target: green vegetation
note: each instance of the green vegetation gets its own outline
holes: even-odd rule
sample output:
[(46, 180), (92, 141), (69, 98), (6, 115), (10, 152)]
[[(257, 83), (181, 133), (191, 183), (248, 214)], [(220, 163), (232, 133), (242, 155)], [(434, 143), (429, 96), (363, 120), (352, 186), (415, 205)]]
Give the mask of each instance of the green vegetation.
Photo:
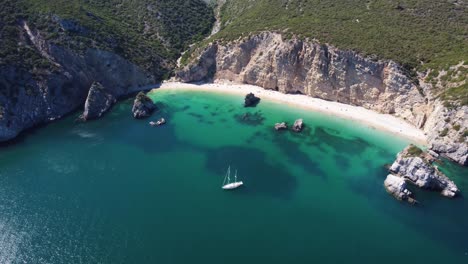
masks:
[(448, 107), (453, 107), (454, 105), (450, 102), (454, 101), (458, 102), (461, 105), (468, 105), (468, 82), (460, 86), (449, 88), (444, 91), (440, 94), (441, 99), (445, 101), (445, 106)]
[(54, 44), (80, 52), (90, 48), (96, 48), (114, 52), (126, 58), (153, 73), (157, 73), (161, 77), (171, 69), (179, 54), (193, 42), (202, 40), (210, 31), (214, 21), (212, 10), (201, 0), (109, 0), (105, 1), (97, 0), (22, 0), (18, 1), (0, 0), (1, 9), (0, 14), (0, 36), (2, 40), (0, 44), (0, 64), (14, 64), (29, 68), (48, 68), (49, 64), (28, 41), (20, 41), (27, 37), (21, 27), (21, 22), (26, 21), (32, 30), (38, 30), (43, 38)]
[(453, 0), (402, 0), (396, 1), (380, 0), (277, 0), (227, 0), (221, 11), (222, 29), (214, 38), (224, 40), (231, 40), (254, 33), (265, 31), (273, 31), (280, 32), (287, 38), (294, 36), (303, 39), (308, 38), (331, 44), (341, 49), (354, 50), (363, 55), (381, 59), (391, 59), (403, 65), (409, 77), (416, 81), (416, 71), (432, 70), (428, 79), (432, 82), (443, 70), (448, 73), (442, 77), (440, 88), (459, 86), (446, 91), (448, 92), (442, 98), (447, 101), (461, 101), (466, 104), (467, 87), (462, 85), (468, 73), (465, 67), (452, 68), (463, 60), (468, 65), (468, 15), (467, 6)]
[(422, 149), (421, 149), (418, 147), (412, 144), (410, 144), (407, 150), (407, 154), (406, 157), (414, 157), (419, 156), (423, 153)]
[(281, 31), (290, 36), (295, 35), (303, 38), (307, 37), (316, 39), (323, 43), (330, 43), (340, 48), (355, 50), (368, 55), (376, 55), (381, 58), (392, 59), (410, 68), (421, 68), (421, 62), (433, 68), (439, 68), (434, 66), (456, 65), (463, 60), (468, 62), (467, 19), (466, 8), (451, 1), (425, 0), (404, 0), (398, 1), (376, 0), (363, 1), (355, 0), (259, 0), (255, 1), (245, 0), (228, 0), (222, 9), (222, 22), (223, 30), (219, 33), (219, 38), (233, 39), (250, 32), (257, 32), (267, 30)]
[(444, 128), (439, 134), (440, 137), (445, 137), (448, 133), (449, 129), (448, 128)]
[(454, 130), (459, 131), (461, 127), (460, 124), (453, 124), (453, 126), (452, 126)]

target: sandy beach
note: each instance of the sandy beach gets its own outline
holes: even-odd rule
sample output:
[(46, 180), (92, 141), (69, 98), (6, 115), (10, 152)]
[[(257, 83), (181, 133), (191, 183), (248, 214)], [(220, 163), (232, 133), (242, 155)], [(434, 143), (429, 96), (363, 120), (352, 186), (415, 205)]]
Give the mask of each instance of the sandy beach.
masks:
[(426, 144), (426, 137), (423, 131), (417, 128), (403, 120), (389, 114), (381, 114), (361, 107), (323, 100), (304, 95), (296, 94), (286, 94), (270, 90), (266, 90), (258, 86), (223, 82), (202, 84), (191, 84), (176, 82), (165, 82), (156, 90), (167, 89), (193, 90), (244, 95), (251, 92), (263, 99), (272, 100), (315, 111), (356, 121), (367, 125), (373, 128), (390, 132), (397, 135), (411, 140), (418, 144)]

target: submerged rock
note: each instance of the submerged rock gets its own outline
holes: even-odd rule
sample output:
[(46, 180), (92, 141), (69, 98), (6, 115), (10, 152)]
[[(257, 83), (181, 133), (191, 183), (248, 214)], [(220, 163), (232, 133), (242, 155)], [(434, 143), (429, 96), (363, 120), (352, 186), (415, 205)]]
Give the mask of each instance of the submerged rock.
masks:
[(247, 111), (247, 113), (235, 115), (235, 117), (239, 123), (255, 126), (263, 124), (265, 118), (262, 114), (261, 112), (249, 113)]
[(260, 98), (255, 96), (253, 93), (248, 93), (245, 98), (244, 107), (253, 107), (257, 105), (259, 103), (260, 99)]
[(89, 90), (87, 98), (85, 104), (83, 113), (79, 118), (84, 121), (101, 117), (116, 101), (116, 99), (102, 84), (98, 82), (94, 82), (91, 86)]
[(385, 180), (384, 182), (384, 186), (388, 193), (392, 195), (397, 199), (403, 201), (407, 201), (411, 203), (415, 203), (415, 201), (412, 197), (412, 193), (407, 188), (407, 184), (404, 178), (395, 175), (389, 174)]
[(292, 127), (292, 130), (296, 132), (301, 132), (303, 128), (304, 124), (303, 123), (303, 119), (297, 119), (294, 123)]
[(419, 187), (424, 189), (440, 191), (443, 196), (450, 197), (454, 197), (460, 192), (454, 182), (441, 172), (433, 165), (432, 160), (428, 157), (431, 156), (414, 145), (410, 145), (398, 154), (394, 163), (390, 167), (390, 171), (402, 177), (407, 181)]
[(149, 97), (142, 92), (138, 93), (134, 101), (134, 103), (132, 109), (133, 114), (134, 118), (142, 118), (147, 117), (151, 115), (153, 111), (157, 109), (156, 105), (153, 102)]
[(280, 131), (278, 130), (283, 130), (287, 129), (287, 124), (284, 122), (280, 123), (276, 123), (274, 127), (276, 129), (274, 130)]

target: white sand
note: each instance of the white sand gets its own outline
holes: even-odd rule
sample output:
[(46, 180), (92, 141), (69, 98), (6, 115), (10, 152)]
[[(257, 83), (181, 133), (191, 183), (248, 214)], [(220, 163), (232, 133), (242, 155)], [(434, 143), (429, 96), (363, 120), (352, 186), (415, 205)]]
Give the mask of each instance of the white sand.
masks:
[(426, 138), (423, 131), (404, 121), (396, 117), (389, 114), (381, 114), (364, 108), (310, 97), (305, 95), (285, 94), (270, 90), (266, 90), (258, 86), (225, 82), (201, 84), (191, 84), (176, 82), (164, 82), (158, 89), (196, 90), (201, 91), (206, 91), (222, 93), (228, 93), (244, 95), (251, 92), (263, 99), (272, 100), (307, 109), (314, 111), (341, 117), (359, 122), (367, 125), (373, 128), (383, 130), (411, 140), (419, 144), (426, 144)]

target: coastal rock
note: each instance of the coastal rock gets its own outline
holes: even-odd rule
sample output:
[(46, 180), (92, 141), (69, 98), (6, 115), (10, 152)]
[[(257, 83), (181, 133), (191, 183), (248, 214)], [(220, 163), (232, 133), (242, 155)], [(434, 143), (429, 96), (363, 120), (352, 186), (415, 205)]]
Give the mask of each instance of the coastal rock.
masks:
[(441, 101), (436, 101), (432, 113), (429, 117), (424, 128), (428, 138), (430, 150), (439, 154), (464, 166), (468, 166), (468, 106), (463, 106), (446, 108)]
[(287, 124), (284, 122), (280, 123), (276, 123), (274, 127), (275, 129), (275, 130), (279, 131), (280, 130), (286, 130), (287, 128)]
[(195, 82), (208, 79), (215, 80), (225, 80), (254, 85), (285, 93), (299, 93), (319, 98), (363, 107), (383, 113), (393, 113), (415, 124), (422, 124), (427, 107), (425, 98), (418, 90), (412, 80), (405, 75), (403, 68), (394, 62), (373, 59), (364, 57), (353, 51), (341, 50), (329, 45), (318, 43), (312, 40), (294, 38), (290, 39), (283, 38), (280, 33), (265, 32), (229, 42), (215, 42), (193, 53), (192, 57), (188, 64), (175, 72), (175, 79), (184, 82)]
[(404, 178), (396, 176), (397, 175), (388, 174), (384, 182), (384, 186), (388, 193), (389, 193), (399, 200), (414, 201), (411, 196), (412, 196), (412, 194), (407, 188), (407, 184)]
[[(195, 82), (204, 80), (229, 81), (254, 85), (284, 93), (299, 93), (318, 98), (359, 106), (382, 113), (392, 114), (424, 130), (428, 138), (428, 143), (443, 141), (439, 145), (453, 146), (448, 153), (440, 147), (434, 147), (434, 151), (466, 166), (468, 154), (466, 150), (468, 125), (468, 105), (448, 108), (432, 93), (441, 89), (431, 89), (430, 82), (424, 83), (424, 77), (419, 78), (420, 86), (416, 85), (401, 66), (392, 61), (375, 59), (370, 57), (365, 57), (353, 51), (341, 50), (326, 44), (322, 44), (310, 39), (284, 38), (278, 33), (265, 32), (228, 42), (214, 42), (194, 52), (188, 64), (175, 72), (175, 79), (184, 82)], [(446, 119), (452, 119), (447, 124)], [(447, 127), (448, 133), (443, 133)]]
[(88, 96), (86, 100), (83, 114), (79, 117), (84, 121), (101, 117), (103, 113), (107, 111), (116, 101), (116, 98), (104, 87), (98, 82), (94, 82), (91, 87), (88, 93)]
[(260, 98), (255, 96), (253, 93), (250, 93), (245, 96), (244, 105), (244, 107), (254, 107), (260, 102)]
[(296, 121), (295, 119), (294, 125), (293, 123), (292, 130), (295, 132), (301, 132), (302, 130), (304, 125), (303, 124), (303, 119), (297, 119)]
[(450, 144), (446, 142), (442, 141), (433, 141), (429, 147), (429, 148), (436, 153), (440, 153), (444, 156), (462, 165), (467, 166), (468, 164), (468, 147), (466, 143), (464, 144)]
[[(147, 89), (146, 85), (154, 84), (156, 77), (115, 53), (97, 49), (87, 49), (78, 53), (72, 50), (51, 44), (37, 31), (31, 29), (27, 32), (22, 32), (34, 45), (40, 52), (43, 57), (56, 67), (55, 71), (38, 74), (33, 74), (27, 70), (15, 65), (0, 65), (0, 141), (10, 140), (26, 129), (56, 120), (81, 107), (88, 97), (89, 90), (93, 82), (97, 81), (109, 90), (116, 98), (139, 91)], [(24, 28), (28, 28), (24, 21)]]
[(133, 108), (132, 106), (132, 111), (134, 118), (138, 118), (136, 119), (147, 117), (151, 115), (153, 111), (157, 109), (156, 105), (153, 102), (149, 97), (142, 92), (141, 92), (139, 93), (138, 93), (134, 101)]
[(398, 154), (396, 159), (389, 169), (392, 173), (396, 174), (413, 184), (424, 189), (440, 191), (443, 196), (450, 197), (454, 197), (460, 192), (454, 182), (441, 172), (427, 159), (426, 153), (412, 145), (410, 145)]

